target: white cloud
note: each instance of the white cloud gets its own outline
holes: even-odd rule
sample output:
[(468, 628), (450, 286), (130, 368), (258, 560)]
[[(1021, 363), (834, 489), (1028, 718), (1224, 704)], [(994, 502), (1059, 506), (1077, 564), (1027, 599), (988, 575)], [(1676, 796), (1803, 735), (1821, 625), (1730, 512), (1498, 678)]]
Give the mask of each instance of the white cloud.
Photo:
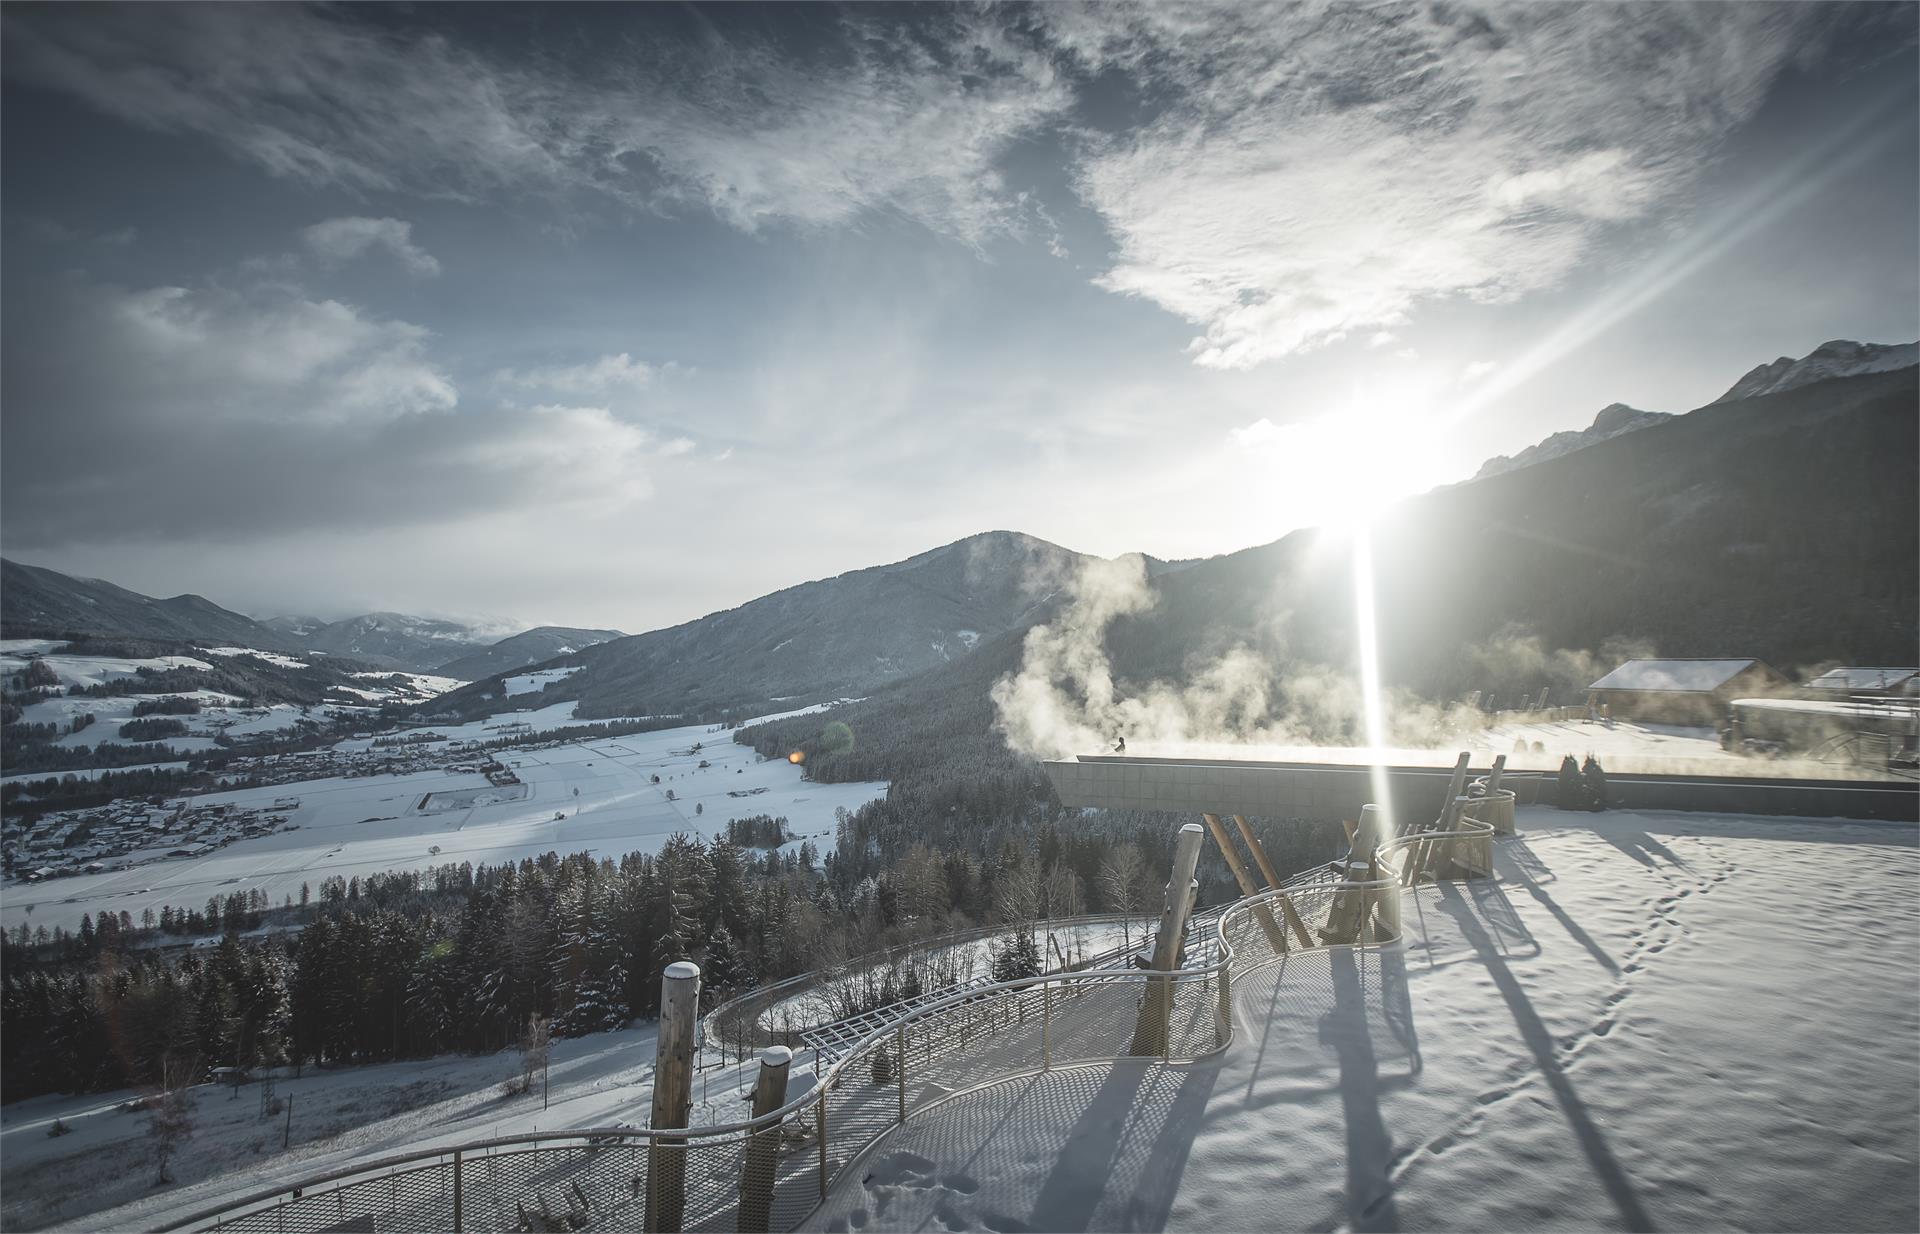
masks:
[(413, 412), (454, 408), (459, 396), (450, 378), (426, 356), (427, 330), (408, 322), (375, 318), (337, 300), (313, 300), (278, 286), (243, 292), (168, 286), (134, 291), (93, 288), (83, 294), (100, 327), (88, 335), (97, 347), (124, 362), (153, 396), (142, 401), (158, 415), (170, 409), (195, 418), (296, 420), (327, 423), (388, 419)]
[(441, 266), (433, 256), (411, 241), (412, 223), (397, 219), (352, 216), (330, 219), (303, 229), (301, 238), (308, 250), (325, 261), (344, 262), (357, 258), (374, 249), (383, 249), (397, 260), (411, 274), (426, 277), (438, 276)]
[(431, 353), (432, 335), (410, 322), (379, 318), (340, 301), (310, 298), (281, 283), (242, 289), (168, 286), (127, 290), (72, 277), (12, 326), (5, 379), (8, 405), (58, 405), (60, 414), (9, 420), (3, 486), (9, 542), (26, 545), (89, 540), (245, 540), (311, 528), (403, 527), (530, 511), (610, 513), (650, 496), (654, 463), (688, 454), (693, 445), (596, 405), (468, 406)]
[(1057, 44), (1091, 70), (1123, 72), (1168, 105), (1147, 125), (1094, 143), (1079, 170), (1079, 193), (1104, 216), (1117, 242), (1116, 260), (1098, 282), (1114, 292), (1144, 297), (1204, 328), (1191, 352), (1203, 367), (1244, 368), (1358, 333), (1379, 337), (1424, 301), (1447, 296), (1499, 301), (1556, 284), (1588, 255), (1605, 228), (1677, 207), (1726, 134), (1754, 111), (1774, 75), (1793, 53), (1807, 11), (1778, 6), (1708, 5), (1291, 6), (1284, 9), (1224, 6), (1045, 8)]
[(844, 37), (803, 56), (746, 40), (656, 41), (629, 46), (592, 71), (528, 55), (509, 63), (490, 59), (446, 38), (372, 25), (343, 10), (271, 5), (132, 9), (104, 22), (59, 12), (8, 16), (8, 36), (22, 75), (69, 91), (132, 123), (161, 131), (200, 133), (278, 176), (357, 189), (475, 198), (501, 191), (596, 191), (648, 212), (696, 204), (747, 232), (773, 222), (840, 225), (872, 211), (894, 211), (970, 243), (1026, 222), (1028, 212), (1003, 184), (996, 164), (1011, 143), (1072, 103), (1047, 56), (1012, 38), (992, 17), (964, 9), (929, 14), (911, 32), (855, 11), (841, 17)]
[(578, 365), (539, 367), (525, 370), (501, 369), (495, 375), (495, 381), (501, 385), (532, 389), (542, 389), (575, 396), (604, 394), (621, 390), (637, 391), (650, 385), (661, 370), (653, 364), (633, 360), (628, 352), (602, 356), (594, 361)]
[(1471, 362), (1462, 369), (1459, 379), (1461, 384), (1471, 384), (1477, 382), (1497, 370), (1499, 366), (1496, 362), (1482, 360)]

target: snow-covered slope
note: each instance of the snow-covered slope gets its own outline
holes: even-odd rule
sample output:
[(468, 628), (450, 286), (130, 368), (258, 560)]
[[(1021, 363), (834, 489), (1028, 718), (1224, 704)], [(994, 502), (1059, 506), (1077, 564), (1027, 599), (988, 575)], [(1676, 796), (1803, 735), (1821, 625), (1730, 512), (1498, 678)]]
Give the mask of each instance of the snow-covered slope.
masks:
[(1776, 393), (1826, 379), (1891, 371), (1920, 364), (1920, 343), (1891, 345), (1835, 340), (1825, 343), (1801, 359), (1783, 356), (1768, 364), (1759, 365), (1745, 375), (1715, 402), (1721, 403)]
[(1474, 478), (1479, 479), (1547, 461), (1611, 438), (1673, 419), (1670, 413), (1643, 411), (1618, 402), (1601, 409), (1590, 428), (1556, 433), (1512, 456), (1498, 456), (1485, 462)]

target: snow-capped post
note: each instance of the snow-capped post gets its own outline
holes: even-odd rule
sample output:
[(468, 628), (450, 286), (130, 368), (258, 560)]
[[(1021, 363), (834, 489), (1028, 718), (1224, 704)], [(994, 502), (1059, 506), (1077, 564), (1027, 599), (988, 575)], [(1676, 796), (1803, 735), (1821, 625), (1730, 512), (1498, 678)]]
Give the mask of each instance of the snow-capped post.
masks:
[[(1166, 888), (1163, 914), (1149, 967), (1160, 972), (1172, 972), (1184, 938), (1188, 914), (1195, 896), (1194, 874), (1205, 832), (1199, 824), (1189, 823), (1182, 826), (1176, 840), (1171, 878)], [(1169, 1030), (1173, 1004), (1172, 981), (1167, 978), (1152, 978), (1148, 979), (1130, 1052), (1134, 1056), (1164, 1055), (1169, 1047)]]
[[(687, 960), (666, 965), (663, 978), (650, 1128), (687, 1128), (690, 1113), (692, 1070), (701, 969)], [(676, 1137), (654, 1137), (649, 1150), (645, 1228), (651, 1234), (674, 1234), (682, 1228), (685, 1200), (686, 1140)]]
[[(753, 1133), (746, 1147), (739, 1192), (738, 1227), (742, 1234), (767, 1234), (781, 1129), (777, 1123)], [(785, 1104), (792, 1051), (786, 1046), (771, 1046), (760, 1051), (758, 1075), (752, 1097), (752, 1118), (757, 1119), (779, 1109)]]

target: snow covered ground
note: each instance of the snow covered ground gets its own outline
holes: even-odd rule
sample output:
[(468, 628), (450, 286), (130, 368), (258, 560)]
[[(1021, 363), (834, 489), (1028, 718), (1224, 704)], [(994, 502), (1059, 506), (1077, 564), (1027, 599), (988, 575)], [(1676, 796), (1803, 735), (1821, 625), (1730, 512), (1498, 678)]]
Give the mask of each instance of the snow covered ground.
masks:
[(566, 678), (579, 671), (581, 666), (576, 665), (537, 671), (503, 679), (504, 690), (508, 696), (538, 692), (545, 689), (548, 685)]
[(1520, 837), (1500, 844), (1497, 882), (1422, 888), (1406, 906), (1409, 943), (1391, 952), (1307, 952), (1236, 981), (1238, 1036), (1220, 1062), (1162, 1070), (1134, 1064), (1072, 1068), (979, 1089), (920, 1112), (847, 1174), (809, 1228), (987, 1230), (1519, 1229), (1916, 1229), (1920, 1149), (1920, 855), (1913, 826), (1669, 813), (1583, 815), (1524, 810)]
[(67, 645), (46, 640), (5, 640), (0, 646), (0, 675), (25, 671), (31, 661), (23, 653), (31, 653), (44, 660), (57, 676), (62, 687), (82, 686), (95, 687), (117, 679), (135, 677), (142, 668), (158, 671), (173, 669), (211, 670), (215, 665), (205, 659), (175, 655), (147, 658), (136, 658), (59, 654), (56, 649)]
[[(0, 1190), (0, 1229), (21, 1230), (57, 1225), (87, 1231), (148, 1229), (229, 1199), (361, 1161), (442, 1145), (542, 1131), (647, 1125), (658, 1027), (648, 1026), (554, 1042), (544, 1104), (538, 1075), (531, 1095), (503, 1096), (501, 1083), (521, 1070), (518, 1052), (440, 1058), (275, 1077), (275, 1096), (292, 1099), (290, 1148), (281, 1148), (287, 1116), (262, 1117), (259, 1086), (202, 1085), (191, 1090), (195, 1131), (170, 1168), (177, 1185), (156, 1192), (147, 1115), (120, 1109), (136, 1092), (38, 1098), (0, 1107), (0, 1156), (6, 1184)], [(695, 1125), (738, 1121), (746, 1116), (753, 1064), (701, 1071), (694, 1082)], [(71, 1132), (56, 1139), (46, 1133), (56, 1118)]]
[[(364, 687), (335, 687), (365, 705), (328, 704), (307, 708), (282, 703), (250, 707), (234, 696), (208, 690), (176, 691), (164, 694), (66, 695), (29, 704), (22, 710), (25, 723), (54, 724), (62, 731), (53, 744), (67, 747), (133, 743), (117, 734), (120, 726), (133, 719), (135, 706), (166, 698), (191, 699), (202, 707), (197, 713), (167, 717), (185, 724), (187, 735), (162, 739), (163, 743), (188, 754), (215, 748), (215, 735), (243, 738), (292, 729), (304, 717), (365, 715), (389, 701), (423, 701), (465, 684), (457, 679), (411, 673), (356, 673), (355, 677), (368, 679)], [(59, 650), (68, 644), (47, 640), (0, 640), (0, 675), (22, 671), (37, 657), (53, 670), (63, 687), (98, 687), (117, 680), (135, 678), (140, 669), (209, 669), (231, 657), (250, 656), (284, 667), (302, 668), (306, 663), (284, 655), (238, 647), (204, 648), (204, 658), (181, 656), (138, 658), (66, 655)], [(94, 722), (80, 731), (67, 732), (76, 716), (94, 715)], [(39, 779), (65, 772), (42, 772), (18, 778)]]
[[(311, 780), (193, 797), (196, 806), (229, 802), (264, 808), (285, 797), (299, 797), (298, 809), (283, 811), (299, 829), (233, 843), (203, 857), (175, 859), (125, 870), (0, 888), (0, 924), (77, 928), (82, 914), (125, 910), (138, 919), (145, 908), (200, 906), (211, 896), (260, 888), (276, 906), (307, 882), (317, 894), (321, 879), (463, 862), (498, 863), (553, 851), (611, 856), (654, 851), (675, 831), (710, 836), (723, 833), (728, 819), (765, 813), (789, 818), (791, 832), (830, 844), (837, 807), (855, 809), (885, 793), (885, 783), (814, 785), (786, 760), (764, 760), (724, 732), (692, 726), (534, 751), (509, 750), (500, 754), (527, 786), (525, 798), (445, 812), (423, 812), (416, 807), (427, 794), (487, 789), (487, 781), (475, 771)], [(434, 730), (449, 739), (495, 739), (506, 723), (530, 722), (537, 731), (571, 723), (573, 702)], [(370, 740), (340, 742), (342, 749), (365, 748)]]

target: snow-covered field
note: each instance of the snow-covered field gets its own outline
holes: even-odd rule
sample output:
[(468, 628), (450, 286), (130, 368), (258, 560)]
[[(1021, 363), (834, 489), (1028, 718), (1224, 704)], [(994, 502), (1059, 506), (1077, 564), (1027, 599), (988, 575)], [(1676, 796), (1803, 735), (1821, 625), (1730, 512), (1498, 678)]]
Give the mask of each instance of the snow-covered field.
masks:
[(174, 668), (208, 670), (214, 667), (208, 660), (185, 656), (134, 658), (58, 654), (58, 650), (68, 644), (47, 640), (0, 640), (0, 674), (10, 675), (25, 670), (30, 664), (29, 656), (43, 658), (58, 677), (61, 686), (97, 686), (116, 679), (136, 676), (141, 668), (163, 671)]
[(919, 1113), (849, 1172), (811, 1228), (987, 1230), (1523, 1229), (1914, 1229), (1920, 1225), (1920, 858), (1913, 826), (1664, 813), (1567, 816), (1531, 809), (1498, 854), (1499, 882), (1422, 888), (1405, 907), (1409, 944), (1388, 953), (1308, 952), (1236, 981), (1238, 1036), (1221, 1062), (1162, 1070), (1133, 1064), (1064, 1069), (971, 1092)]
[[(297, 830), (236, 842), (203, 857), (176, 859), (127, 870), (0, 887), (0, 924), (77, 928), (82, 915), (108, 910), (140, 916), (144, 908), (200, 906), (211, 896), (260, 888), (276, 906), (307, 882), (317, 894), (321, 879), (463, 862), (498, 863), (552, 851), (612, 856), (656, 850), (675, 831), (709, 836), (723, 833), (727, 819), (765, 813), (788, 818), (794, 834), (831, 840), (837, 807), (855, 809), (886, 792), (882, 783), (820, 785), (803, 781), (801, 770), (783, 760), (764, 760), (723, 732), (692, 726), (534, 751), (509, 750), (500, 754), (527, 786), (525, 798), (445, 812), (420, 812), (417, 805), (426, 794), (489, 788), (477, 771), (323, 779), (193, 797), (194, 805), (232, 803), (265, 808), (281, 798), (299, 797), (299, 807), (286, 812)], [(529, 722), (536, 731), (570, 724), (574, 703), (433, 730), (450, 739), (495, 739), (506, 723)], [(363, 740), (340, 743), (343, 750), (371, 745)]]
[[(216, 747), (215, 735), (243, 738), (292, 729), (304, 717), (360, 715), (363, 708), (352, 704), (329, 704), (307, 708), (282, 703), (250, 707), (234, 696), (206, 690), (153, 694), (62, 696), (33, 703), (23, 708), (23, 722), (55, 725), (62, 731), (53, 744), (67, 747), (133, 743), (117, 734), (120, 726), (133, 718), (136, 705), (166, 698), (189, 698), (202, 707), (198, 713), (166, 717), (184, 723), (188, 734), (163, 739), (163, 743), (185, 753), (202, 752)], [(23, 671), (37, 657), (53, 670), (63, 687), (99, 687), (116, 680), (137, 677), (139, 670), (208, 669), (233, 656), (251, 656), (283, 667), (302, 668), (306, 663), (281, 654), (236, 647), (204, 648), (205, 658), (170, 656), (143, 659), (62, 654), (63, 643), (50, 640), (0, 640), (0, 675)], [(364, 687), (336, 687), (358, 700), (368, 714), (382, 703), (398, 700), (424, 700), (466, 684), (456, 679), (411, 673), (358, 673), (353, 676), (369, 679)], [(76, 717), (92, 714), (95, 722), (77, 732), (66, 732)], [(18, 778), (37, 779), (65, 772), (42, 772)], [(391, 679), (397, 676), (406, 683), (397, 689)]]

